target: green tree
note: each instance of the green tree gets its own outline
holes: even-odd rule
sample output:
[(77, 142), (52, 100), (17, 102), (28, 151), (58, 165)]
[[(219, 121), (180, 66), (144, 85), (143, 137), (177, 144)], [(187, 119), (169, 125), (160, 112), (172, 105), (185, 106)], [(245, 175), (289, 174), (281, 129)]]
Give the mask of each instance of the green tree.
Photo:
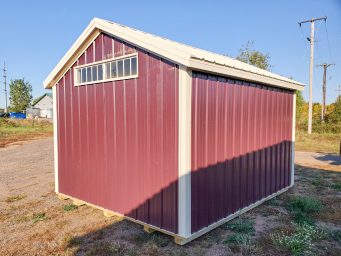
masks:
[(305, 115), (306, 117), (305, 109), (306, 103), (303, 96), (301, 91), (296, 91), (296, 119), (298, 123), (305, 122)]
[(238, 60), (252, 65), (265, 70), (270, 70), (271, 66), (269, 62), (270, 61), (270, 57), (268, 53), (264, 54), (259, 51), (253, 49), (253, 46), (254, 42), (249, 40), (245, 46), (239, 50), (239, 55), (235, 58)]
[(334, 108), (333, 112), (328, 115), (327, 118), (330, 123), (341, 123), (341, 96), (339, 96), (335, 102), (334, 104)]
[(23, 79), (16, 79), (11, 81), (9, 85), (10, 89), (10, 106), (12, 111), (16, 112), (20, 112), (24, 110), (29, 106), (32, 99), (32, 88), (31, 84)]

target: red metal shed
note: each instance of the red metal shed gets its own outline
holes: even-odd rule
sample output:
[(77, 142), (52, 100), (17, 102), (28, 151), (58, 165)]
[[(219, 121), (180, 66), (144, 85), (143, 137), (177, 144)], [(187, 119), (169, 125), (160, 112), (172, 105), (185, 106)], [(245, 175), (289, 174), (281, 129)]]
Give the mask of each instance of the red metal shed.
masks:
[(95, 18), (85, 30), (47, 78), (44, 83), (45, 88), (53, 88), (54, 101), (55, 185), (55, 190), (58, 195), (96, 206), (108, 213), (120, 214), (131, 220), (143, 224), (147, 230), (157, 230), (174, 236), (177, 243), (184, 244), (271, 198), (293, 186), (295, 126), (295, 91), (304, 89), (302, 84), (224, 56), (212, 53), (175, 42), (104, 20)]

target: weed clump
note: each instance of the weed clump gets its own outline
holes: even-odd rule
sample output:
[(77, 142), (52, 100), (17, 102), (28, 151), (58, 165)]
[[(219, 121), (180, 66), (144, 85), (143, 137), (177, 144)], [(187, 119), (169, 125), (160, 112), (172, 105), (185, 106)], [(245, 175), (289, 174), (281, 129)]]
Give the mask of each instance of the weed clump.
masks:
[(325, 237), (325, 233), (313, 226), (306, 223), (301, 224), (294, 224), (294, 232), (291, 234), (287, 232), (283, 232), (276, 234), (271, 234), (270, 237), (273, 243), (278, 247), (285, 250), (289, 251), (293, 255), (307, 255), (311, 254), (314, 246), (313, 242), (324, 237)]
[(38, 214), (34, 214), (33, 217), (33, 223), (35, 223), (46, 220), (47, 218), (46, 213), (36, 213)]
[(67, 204), (69, 205), (65, 205), (63, 209), (64, 211), (69, 212), (67, 211), (72, 211), (78, 209), (78, 206), (77, 206), (73, 204)]
[(337, 183), (335, 184), (334, 184), (330, 187), (340, 192), (341, 190), (341, 183)]
[(26, 195), (17, 195), (15, 196), (11, 196), (6, 198), (5, 202), (10, 203), (18, 201), (23, 199), (26, 198)]
[(295, 197), (292, 197), (287, 204), (287, 208), (292, 215), (295, 222), (300, 224), (307, 223), (311, 225), (315, 224), (314, 223), (313, 215), (321, 211), (322, 207), (322, 204), (317, 199), (310, 197), (306, 197), (299, 196)]
[(341, 230), (335, 230), (337, 231), (333, 231), (331, 234), (331, 237), (340, 244), (341, 244)]
[(239, 233), (250, 234), (254, 232), (254, 223), (249, 220), (240, 218), (237, 221), (230, 223), (227, 224), (227, 227), (231, 230)]

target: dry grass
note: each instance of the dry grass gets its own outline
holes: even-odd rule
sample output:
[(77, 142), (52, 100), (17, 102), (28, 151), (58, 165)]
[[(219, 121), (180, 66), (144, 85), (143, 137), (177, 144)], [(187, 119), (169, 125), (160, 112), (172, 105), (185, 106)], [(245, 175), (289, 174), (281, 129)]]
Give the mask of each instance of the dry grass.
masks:
[(26, 198), (26, 195), (16, 195), (14, 196), (10, 196), (6, 198), (5, 202), (10, 203), (18, 201), (23, 199)]
[(296, 133), (296, 138), (295, 149), (299, 151), (319, 152), (328, 153), (339, 153), (339, 150), (341, 138), (341, 134), (318, 134), (314, 133), (310, 135), (308, 135), (306, 131), (297, 130)]
[(53, 135), (53, 126), (50, 122), (46, 121), (28, 120), (18, 120), (6, 119), (0, 118), (0, 148), (12, 143), (30, 140), (38, 138), (48, 137)]
[[(305, 198), (310, 197), (320, 201), (325, 207), (310, 217), (314, 219), (314, 229), (323, 231), (330, 235), (317, 239), (309, 239), (309, 252), (319, 255), (338, 255), (341, 251), (341, 246), (339, 242), (341, 202), (337, 195), (338, 191), (330, 187), (340, 181), (341, 174), (306, 168), (297, 166), (297, 181), (295, 187), (275, 199), (264, 204), (245, 214), (240, 218), (230, 222), (218, 228), (182, 247), (175, 244), (172, 238), (157, 232), (150, 234), (145, 233), (141, 226), (115, 217), (111, 218), (104, 217), (101, 211), (87, 206), (82, 206), (77, 209), (73, 207), (70, 200), (62, 201), (58, 200), (54, 193), (47, 193), (45, 200), (23, 200), (21, 205), (11, 206), (11, 203), (6, 203), (2, 223), (4, 230), (4, 236), (15, 236), (21, 240), (19, 244), (10, 242), (1, 245), (0, 254), (13, 255), (19, 254), (34, 255), (38, 253), (42, 255), (181, 255), (289, 255), (292, 248), (285, 244), (295, 242), (290, 240), (299, 236), (295, 232), (295, 215), (287, 208), (293, 207), (293, 202), (293, 198)], [(294, 204), (304, 209), (313, 204), (309, 200), (302, 200)], [(281, 234), (286, 234), (286, 238), (278, 242)], [(291, 246), (301, 246), (300, 241), (296, 242)], [(271, 238), (277, 235), (277, 244)], [(333, 229), (325, 230), (326, 226), (332, 226)], [(324, 178), (327, 182), (320, 182), (320, 177)], [(13, 227), (18, 231), (12, 232)]]
[[(19, 147), (8, 147), (1, 150), (0, 158), (6, 152), (11, 152), (6, 156), (7, 160), (15, 152), (19, 152), (18, 157), (8, 162), (22, 160), (23, 165), (14, 166), (10, 165), (0, 165), (0, 181), (9, 186), (7, 195), (0, 193), (0, 255), (208, 255), (212, 256), (225, 255), (290, 255), (290, 247), (284, 246), (284, 242), (290, 242), (291, 236), (295, 234), (295, 211), (289, 210), (293, 207), (298, 207), (308, 213), (316, 229), (325, 230), (327, 236), (317, 240), (311, 239), (311, 252), (316, 255), (341, 255), (341, 195), (339, 189), (341, 182), (341, 172), (331, 172), (300, 166), (296, 166), (295, 186), (287, 192), (264, 204), (244, 214), (241, 218), (230, 222), (204, 235), (184, 246), (179, 246), (174, 243), (172, 238), (157, 232), (150, 234), (144, 232), (142, 226), (116, 217), (108, 218), (103, 216), (103, 212), (85, 205), (77, 208), (73, 206), (71, 200), (58, 200), (54, 192), (53, 176), (52, 139), (47, 139), (32, 142)], [(322, 204), (320, 211), (311, 212), (311, 200), (300, 200), (294, 204), (290, 203), (292, 198), (312, 197)], [(283, 233), (289, 237), (277, 246), (271, 238), (275, 234)], [(41, 148), (41, 155), (29, 156), (30, 162), (22, 159), (22, 155), (28, 155), (32, 150), (37, 151)], [(19, 195), (27, 195), (26, 199), (16, 200)]]

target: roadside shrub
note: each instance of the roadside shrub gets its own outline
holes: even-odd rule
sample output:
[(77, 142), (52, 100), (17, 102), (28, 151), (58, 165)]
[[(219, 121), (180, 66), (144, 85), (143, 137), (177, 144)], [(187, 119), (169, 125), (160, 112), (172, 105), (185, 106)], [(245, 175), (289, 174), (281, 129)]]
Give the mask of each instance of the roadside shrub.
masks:
[(289, 251), (293, 255), (308, 255), (312, 253), (313, 247), (313, 241), (325, 237), (325, 233), (313, 226), (306, 223), (302, 224), (294, 224), (294, 233), (290, 234), (287, 232), (282, 232), (278, 234), (271, 234), (270, 237), (273, 243), (278, 247), (285, 250)]
[(313, 214), (320, 212), (322, 208), (322, 204), (317, 199), (310, 197), (306, 197), (298, 196), (296, 197), (292, 197), (287, 204), (287, 208), (293, 217), (294, 221), (297, 223), (303, 223), (314, 224), (314, 222), (313, 217), (312, 219)]

